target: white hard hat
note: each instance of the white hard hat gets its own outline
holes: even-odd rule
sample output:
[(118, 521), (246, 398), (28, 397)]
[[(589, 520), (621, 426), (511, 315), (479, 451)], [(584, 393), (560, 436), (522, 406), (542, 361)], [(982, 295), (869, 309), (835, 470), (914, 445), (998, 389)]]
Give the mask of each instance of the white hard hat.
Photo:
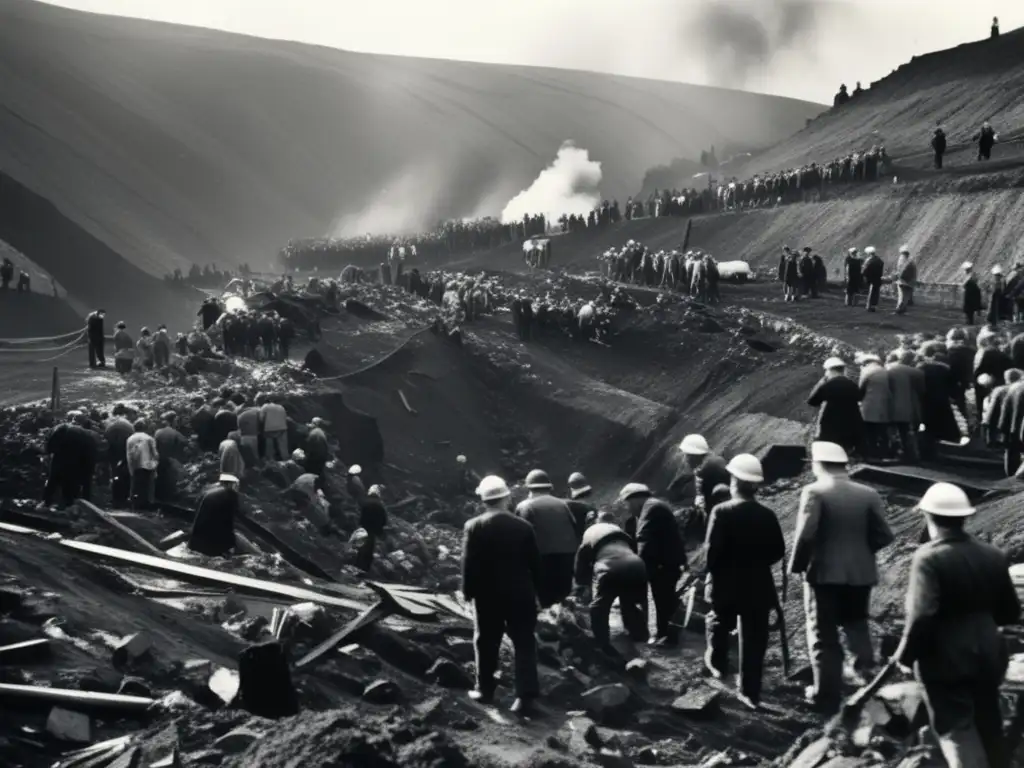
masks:
[(957, 486), (949, 483), (939, 482), (929, 488), (919, 502), (918, 509), (925, 512), (939, 516), (948, 517), (967, 517), (974, 514), (975, 510), (964, 491)]
[(973, 263), (971, 262), (964, 262), (960, 268), (964, 271), (971, 271), (973, 268)]
[(825, 370), (829, 370), (841, 368), (846, 368), (846, 363), (841, 358), (833, 356), (829, 358), (824, 362), (823, 367)]
[(642, 494), (650, 495), (650, 489), (645, 484), (639, 483), (627, 483), (620, 491), (618, 497), (618, 501), (624, 501), (634, 496)]
[(462, 464), (466, 463), (467, 459), (465, 455), (461, 455), (461, 454), (456, 457), (456, 461), (461, 464)]
[(865, 353), (858, 356), (859, 364), (863, 365), (872, 362), (881, 364), (881, 358), (877, 354), (871, 353)]
[(873, 254), (876, 252), (874, 247), (873, 246), (869, 246), (865, 248), (865, 253), (869, 254)]
[(814, 441), (811, 447), (811, 457), (812, 461), (817, 462), (840, 464), (844, 464), (848, 463), (848, 456), (844, 448), (837, 444), (825, 441)]
[(994, 386), (995, 381), (992, 375), (985, 373), (978, 376), (977, 381), (978, 385), (986, 388), (990, 388)]
[(501, 499), (510, 496), (510, 491), (507, 485), (503, 479), (495, 475), (491, 475), (482, 479), (476, 490), (477, 495), (484, 501), (491, 501)]
[(728, 472), (739, 480), (754, 483), (762, 483), (764, 479), (761, 463), (756, 457), (750, 454), (739, 454), (732, 459), (728, 464), (726, 468)]
[(348, 474), (353, 475), (357, 475), (361, 474), (362, 469), (360, 465), (356, 464), (352, 464), (348, 470)]
[(852, 247), (848, 249), (848, 252), (852, 254), (855, 253), (857, 253), (857, 248), (853, 247)]
[(684, 437), (680, 445), (680, 450), (687, 455), (702, 456), (710, 452), (709, 446), (705, 438), (698, 434), (691, 434)]
[(991, 273), (994, 275), (999, 275), (1003, 273), (1002, 267), (1000, 265), (996, 265), (991, 269)]
[(900, 253), (905, 254), (909, 254), (910, 250), (908, 245), (902, 245), (900, 249)]
[(239, 483), (239, 479), (235, 475), (224, 473), (219, 476), (219, 482)]

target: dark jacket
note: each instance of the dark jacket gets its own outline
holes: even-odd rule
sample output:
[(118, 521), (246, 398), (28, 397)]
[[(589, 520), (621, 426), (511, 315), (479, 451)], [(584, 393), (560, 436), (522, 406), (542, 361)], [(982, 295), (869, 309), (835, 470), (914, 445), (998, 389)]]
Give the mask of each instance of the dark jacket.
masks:
[(154, 436), (161, 463), (171, 460), (184, 461), (188, 442), (180, 432), (171, 426), (165, 426), (155, 431)]
[(205, 451), (216, 450), (221, 440), (216, 440), (215, 419), (215, 413), (210, 405), (203, 405), (193, 412), (191, 423), (192, 430), (196, 437), (200, 448)]
[(96, 438), (92, 432), (80, 426), (68, 423), (62, 423), (53, 428), (48, 437), (46, 447), (47, 453), (52, 455), (52, 467), (60, 469), (66, 468), (72, 472), (87, 469), (95, 464), (98, 444)]
[(962, 393), (972, 386), (974, 380), (973, 371), (976, 349), (966, 344), (956, 344), (947, 346), (947, 361), (950, 367), (954, 383), (957, 389), (958, 393)]
[(934, 134), (931, 143), (932, 148), (937, 154), (941, 154), (945, 153), (947, 145), (947, 141), (945, 133), (941, 129), (937, 129)]
[(707, 528), (706, 543), (708, 580), (705, 594), (709, 601), (770, 607), (776, 605), (778, 600), (771, 568), (785, 557), (785, 540), (775, 513), (755, 500), (734, 499), (712, 508)]
[(862, 419), (859, 405), (860, 391), (858, 384), (845, 376), (837, 376), (832, 378), (823, 377), (811, 393), (807, 401), (808, 406), (820, 407), (817, 420), (816, 439), (835, 443), (847, 447), (859, 445), (862, 433)]
[(874, 253), (866, 258), (862, 270), (862, 274), (865, 284), (870, 285), (881, 285), (884, 274), (884, 261)]
[(575, 558), (575, 582), (580, 585), (587, 585), (594, 579), (623, 562), (633, 562), (640, 559), (634, 552), (634, 544), (628, 535), (616, 525), (608, 523), (598, 523), (587, 529)]
[(684, 544), (672, 510), (666, 502), (657, 498), (650, 498), (645, 503), (637, 521), (636, 538), (638, 553), (645, 563), (649, 573), (660, 570), (679, 571), (687, 565), (687, 561)]
[(566, 502), (548, 494), (543, 494), (525, 500), (516, 507), (516, 515), (531, 524), (535, 531), (538, 548), (541, 554), (570, 554), (576, 552), (579, 542), (574, 516)]
[(464, 527), (462, 566), (462, 591), (466, 600), (503, 600), (532, 605), (536, 603), (536, 591), (539, 580), (539, 554), (534, 527), (522, 519), (505, 511), (488, 511), (469, 520)]
[(590, 514), (596, 512), (596, 508), (583, 498), (564, 500), (569, 509), (572, 514), (577, 535), (578, 538), (582, 537), (587, 528), (587, 519)]
[(973, 375), (975, 383), (982, 374), (990, 374), (995, 382), (994, 386), (999, 386), (1005, 382), (1005, 372), (1014, 366), (1010, 356), (1002, 349), (989, 348), (978, 351), (975, 357)]
[(965, 279), (962, 286), (963, 290), (963, 313), (976, 313), (981, 311), (984, 307), (982, 293), (975, 277), (972, 275)]
[(121, 417), (114, 417), (107, 421), (104, 431), (104, 436), (107, 442), (109, 455), (115, 461), (126, 460), (126, 447), (128, 438), (134, 433), (134, 428), (131, 422)]
[(954, 375), (947, 364), (931, 360), (926, 360), (917, 366), (925, 375), (925, 383), (922, 422), (932, 438), (953, 442), (958, 442), (961, 436), (959, 427), (952, 409), (952, 400), (956, 391)]
[(310, 429), (305, 439), (304, 446), (304, 451), (308, 459), (313, 462), (326, 463), (330, 458), (330, 451), (328, 441), (325, 433), (318, 426)]
[(375, 496), (365, 496), (359, 500), (360, 514), (360, 526), (370, 534), (374, 536), (382, 535), (388, 520), (388, 516), (386, 507), (381, 499)]
[(1010, 343), (1009, 352), (1013, 367), (1024, 370), (1024, 333), (1014, 335)]
[(723, 458), (713, 453), (708, 453), (694, 473), (695, 490), (696, 496), (703, 496), (706, 501), (715, 487), (720, 484), (730, 485), (731, 476), (726, 468), (727, 464)]
[(859, 256), (848, 254), (845, 259), (844, 267), (846, 282), (846, 293), (851, 294), (856, 294), (862, 289), (862, 261)]
[(1008, 662), (1007, 649), (998, 627), (1017, 623), (1021, 615), (1021, 606), (1009, 573), (1009, 561), (1001, 551), (975, 539), (965, 532), (955, 532), (924, 544), (913, 555), (906, 599), (906, 615), (904, 635), (896, 656), (904, 665), (913, 665), (921, 682), (997, 683), (1002, 681)]
[(239, 511), (240, 503), (237, 491), (219, 485), (206, 492), (200, 501), (189, 537), (188, 546), (191, 550), (209, 556), (218, 557), (228, 555), (235, 545), (234, 528), (234, 520)]
[(104, 318), (94, 311), (89, 314), (87, 318), (87, 331), (89, 338), (95, 342), (102, 342), (104, 339)]
[(237, 421), (237, 416), (234, 411), (222, 408), (215, 414), (213, 422), (213, 436), (218, 446), (230, 433), (237, 430), (238, 426)]

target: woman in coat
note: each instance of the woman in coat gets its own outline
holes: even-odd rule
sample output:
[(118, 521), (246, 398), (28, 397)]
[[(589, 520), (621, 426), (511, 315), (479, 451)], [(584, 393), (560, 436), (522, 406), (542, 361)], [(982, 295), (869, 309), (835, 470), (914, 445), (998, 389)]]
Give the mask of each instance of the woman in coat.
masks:
[(974, 325), (976, 314), (984, 309), (984, 305), (981, 290), (973, 271), (973, 264), (966, 262), (962, 266), (965, 276), (962, 284), (963, 294), (963, 311), (967, 325)]
[(991, 291), (987, 315), (987, 321), (989, 325), (997, 326), (1004, 315), (1005, 289), (1005, 281), (1002, 269), (998, 264), (991, 269), (992, 280), (991, 283)]

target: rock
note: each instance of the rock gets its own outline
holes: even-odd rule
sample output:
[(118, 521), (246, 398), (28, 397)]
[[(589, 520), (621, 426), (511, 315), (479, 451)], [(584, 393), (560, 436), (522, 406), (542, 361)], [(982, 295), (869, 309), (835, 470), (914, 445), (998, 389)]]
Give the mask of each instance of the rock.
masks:
[(825, 761), (828, 753), (832, 747), (832, 741), (826, 737), (821, 737), (804, 748), (789, 765), (788, 768), (819, 768)]
[(147, 698), (154, 698), (152, 689), (145, 681), (137, 677), (125, 677), (121, 682), (116, 693), (123, 695), (137, 696)]
[(377, 656), (359, 644), (354, 643), (341, 648), (340, 652), (357, 663), (361, 670), (369, 674), (376, 674), (382, 667), (382, 662)]
[(706, 713), (711, 706), (715, 703), (722, 692), (707, 686), (699, 685), (686, 691), (672, 702), (672, 709), (683, 714), (695, 714)]
[(466, 670), (447, 658), (441, 657), (427, 670), (427, 678), (443, 687), (467, 690), (473, 686), (473, 680)]
[(851, 735), (851, 741), (853, 745), (861, 749), (865, 749), (870, 746), (873, 737), (875, 732), (875, 727), (869, 724), (858, 727)]
[(46, 724), (46, 731), (57, 739), (77, 743), (88, 743), (92, 741), (92, 723), (90, 717), (83, 713), (69, 710), (59, 707), (53, 707), (50, 711)]
[(276, 641), (249, 646), (239, 654), (239, 687), (238, 704), (253, 714), (270, 718), (286, 717), (297, 714), (299, 710), (297, 695), (291, 679), (287, 655), (281, 643)]
[(78, 688), (84, 691), (100, 693), (116, 693), (122, 681), (122, 677), (119, 673), (112, 669), (104, 667), (90, 671), (87, 675), (81, 678), (78, 683)]
[(640, 749), (634, 756), (634, 762), (645, 765), (657, 765), (659, 761), (659, 752), (653, 747), (648, 745)]
[(256, 741), (262, 738), (263, 734), (257, 732), (244, 727), (240, 727), (228, 732), (217, 739), (213, 744), (214, 748), (226, 755), (238, 754), (244, 751)]
[(941, 753), (936, 750), (929, 749), (918, 751), (916, 750), (909, 754), (898, 764), (898, 768), (944, 768), (947, 764)]
[(869, 725), (884, 728), (892, 721), (893, 717), (886, 704), (877, 699), (870, 699), (865, 705), (861, 715), (860, 725), (865, 726)]
[(600, 721), (606, 721), (620, 715), (626, 707), (631, 695), (629, 690), (624, 684), (615, 683), (594, 687), (582, 694), (582, 703), (587, 712)]
[(216, 749), (205, 749), (187, 754), (185, 764), (189, 766), (198, 766), (202, 765), (219, 766), (223, 761), (224, 755)]
[(208, 687), (217, 697), (221, 701), (226, 705), (231, 705), (238, 693), (240, 684), (239, 676), (237, 672), (223, 667), (219, 667), (214, 671), (209, 680)]
[(633, 768), (633, 761), (620, 751), (605, 748), (598, 751), (595, 757), (596, 761), (605, 768)]
[(368, 685), (363, 692), (363, 699), (373, 704), (383, 705), (394, 704), (398, 702), (401, 698), (401, 691), (398, 685), (394, 682), (388, 679), (378, 679)]
[(928, 718), (923, 689), (920, 684), (915, 681), (905, 681), (884, 686), (877, 694), (877, 698), (885, 702), (889, 709), (894, 715), (901, 716), (905, 719), (909, 728), (914, 730), (928, 723)]
[(466, 662), (474, 661), (475, 657), (475, 648), (472, 640), (463, 638), (452, 638), (447, 641), (448, 645), (448, 649), (458, 660)]
[(649, 666), (649, 662), (645, 659), (639, 657), (630, 660), (626, 665), (625, 669), (627, 674), (634, 679), (641, 682), (646, 681)]
[(860, 757), (844, 756), (837, 756), (828, 760), (819, 767), (822, 768), (870, 768), (877, 765), (874, 761)]
[(149, 653), (152, 648), (152, 640), (147, 632), (139, 632), (124, 638), (115, 646), (112, 656), (112, 662), (115, 667), (120, 667), (136, 661)]

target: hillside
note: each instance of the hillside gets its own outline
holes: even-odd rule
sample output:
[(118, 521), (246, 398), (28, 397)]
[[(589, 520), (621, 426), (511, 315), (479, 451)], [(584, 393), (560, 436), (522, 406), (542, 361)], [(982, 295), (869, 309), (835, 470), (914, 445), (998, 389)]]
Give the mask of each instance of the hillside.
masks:
[(795, 167), (808, 162), (826, 160), (880, 143), (894, 156), (920, 152), (929, 161), (931, 131), (937, 122), (942, 121), (951, 145), (970, 140), (984, 120), (990, 120), (1004, 140), (1021, 133), (1024, 122), (1024, 105), (1017, 96), (1024, 87), (1024, 59), (1021, 55), (1024, 33), (1024, 28), (1002, 34), (997, 40), (983, 40), (914, 58), (840, 109), (832, 109), (816, 118), (805, 128), (757, 157), (742, 172), (747, 177), (753, 172)]
[(157, 275), (189, 262), (264, 265), (290, 237), (324, 235), (347, 219), (347, 234), (435, 224), (439, 218), (495, 214), (549, 164), (563, 141), (572, 140), (604, 164), (603, 193), (623, 199), (636, 190), (648, 168), (713, 144), (768, 145), (789, 134), (822, 109), (819, 105), (734, 91), (578, 72), (370, 55), (245, 37), (213, 31), (82, 13), (22, 0), (0, 0), (0, 133), (0, 169), (37, 192), (118, 253)]

